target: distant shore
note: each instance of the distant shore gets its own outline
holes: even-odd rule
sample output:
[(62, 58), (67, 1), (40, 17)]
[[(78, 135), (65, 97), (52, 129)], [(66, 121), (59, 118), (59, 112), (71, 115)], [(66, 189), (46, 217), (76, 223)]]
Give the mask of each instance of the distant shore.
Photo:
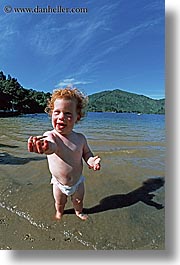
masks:
[[(13, 111), (1, 111), (0, 109), (0, 118), (14, 117), (22, 115), (27, 115), (31, 114), (29, 115), (38, 114), (45, 114), (45, 112), (36, 113), (32, 112), (34, 113), (21, 113), (17, 111), (11, 112)], [(126, 113), (137, 114), (139, 116), (145, 114), (147, 114), (152, 115), (149, 113), (145, 113), (129, 112), (124, 112), (108, 111), (88, 111), (91, 112), (107, 113)], [(166, 115), (163, 113), (153, 113), (156, 115)]]
[(0, 118), (11, 117), (19, 116), (21, 113), (17, 111), (4, 111), (0, 110)]

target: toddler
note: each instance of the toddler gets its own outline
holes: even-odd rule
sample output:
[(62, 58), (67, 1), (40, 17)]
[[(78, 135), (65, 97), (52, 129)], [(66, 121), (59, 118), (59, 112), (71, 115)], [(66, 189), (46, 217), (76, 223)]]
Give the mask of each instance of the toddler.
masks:
[(94, 156), (90, 148), (84, 135), (73, 130), (75, 124), (85, 115), (84, 110), (87, 103), (87, 98), (77, 89), (64, 88), (66, 89), (59, 89), (54, 91), (46, 109), (52, 119), (53, 130), (44, 133), (43, 137), (31, 136), (28, 140), (28, 148), (29, 152), (33, 152), (41, 154), (46, 154), (50, 171), (52, 175), (51, 184), (53, 184), (53, 194), (55, 202), (55, 208), (56, 210), (55, 219), (61, 219), (64, 211), (65, 205), (67, 201), (67, 197), (70, 196), (77, 216), (85, 221), (88, 217), (83, 211), (84, 183), (84, 176), (82, 176), (83, 164), (83, 158), (87, 165), (94, 170), (100, 170), (100, 160), (99, 156)]

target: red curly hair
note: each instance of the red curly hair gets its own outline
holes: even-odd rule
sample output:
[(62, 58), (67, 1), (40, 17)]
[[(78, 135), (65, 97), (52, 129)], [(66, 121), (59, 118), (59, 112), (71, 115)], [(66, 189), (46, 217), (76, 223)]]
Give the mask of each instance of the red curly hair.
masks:
[(75, 100), (77, 104), (77, 107), (78, 121), (85, 116), (86, 112), (86, 108), (88, 103), (88, 97), (84, 95), (81, 91), (76, 88), (70, 89), (72, 88), (66, 87), (65, 89), (61, 88), (53, 91), (53, 93), (50, 100), (49, 99), (48, 104), (45, 110), (51, 117), (54, 107), (54, 103), (56, 99)]

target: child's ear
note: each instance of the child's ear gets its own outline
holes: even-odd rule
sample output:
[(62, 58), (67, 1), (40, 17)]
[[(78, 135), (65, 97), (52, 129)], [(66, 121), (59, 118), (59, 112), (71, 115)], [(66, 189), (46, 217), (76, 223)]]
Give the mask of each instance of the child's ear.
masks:
[(81, 118), (80, 113), (79, 115), (78, 113), (76, 122), (78, 122)]

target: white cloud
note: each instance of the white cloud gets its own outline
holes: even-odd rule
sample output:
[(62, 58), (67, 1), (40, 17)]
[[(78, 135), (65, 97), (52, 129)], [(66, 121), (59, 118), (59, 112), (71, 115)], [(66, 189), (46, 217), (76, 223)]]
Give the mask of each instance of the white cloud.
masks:
[(16, 37), (20, 34), (19, 33), (14, 22), (13, 18), (11, 19), (7, 16), (3, 16), (1, 17), (0, 18), (0, 55), (1, 53), (3, 56), (4, 52), (6, 56), (7, 54), (9, 49), (13, 47), (11, 46), (14, 45), (14, 38), (18, 38)]
[(64, 18), (59, 16), (47, 16), (44, 18), (39, 20), (35, 26), (31, 28), (31, 31), (29, 35), (30, 39), (30, 43), (35, 50), (42, 55), (52, 56), (59, 55), (63, 55), (61, 60), (65, 60), (67, 64), (68, 63), (74, 60), (74, 57), (86, 50), (87, 46), (89, 47), (90, 43), (94, 41), (97, 34), (103, 30), (108, 30), (108, 21), (107, 17), (109, 17), (111, 13), (110, 11), (118, 5), (116, 4), (109, 4), (105, 5), (107, 4), (96, 6), (93, 11), (85, 16), (76, 16), (72, 21), (72, 16), (70, 16), (70, 19), (65, 22)]
[(77, 85), (84, 85), (92, 83), (88, 81), (78, 80), (74, 79), (76, 78), (67, 78), (65, 79), (64, 79), (60, 81), (59, 82), (55, 87), (61, 87), (68, 86), (73, 87)]
[(37, 54), (50, 56), (55, 55), (62, 51), (63, 50), (63, 46), (66, 44), (65, 39), (61, 38), (59, 35), (59, 27), (54, 25), (54, 23), (53, 19), (51, 20), (48, 16), (44, 19), (40, 20), (40, 22), (39, 23), (34, 25), (29, 32), (29, 40), (30, 44), (33, 49)]
[(159, 23), (163, 19), (159, 18), (155, 20), (151, 20), (144, 23), (142, 23), (133, 27), (132, 27), (125, 31), (120, 33), (115, 36), (108, 39), (100, 43), (102, 53), (101, 51), (98, 56), (99, 58), (103, 57), (111, 52), (112, 52), (125, 46), (135, 38), (142, 34), (146, 31), (151, 29), (154, 26)]

